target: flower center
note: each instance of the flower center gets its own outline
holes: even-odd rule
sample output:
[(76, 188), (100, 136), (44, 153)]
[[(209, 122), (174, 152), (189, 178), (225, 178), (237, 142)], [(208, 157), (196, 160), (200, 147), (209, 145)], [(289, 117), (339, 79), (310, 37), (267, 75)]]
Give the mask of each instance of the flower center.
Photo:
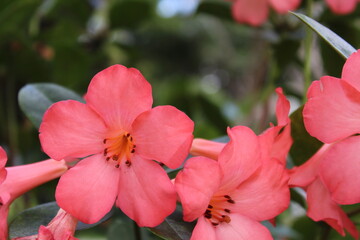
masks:
[(116, 166), (114, 167), (119, 168), (121, 162), (124, 160), (126, 165), (129, 167), (131, 166), (131, 156), (135, 151), (136, 146), (134, 142), (134, 140), (130, 133), (126, 132), (124, 132), (119, 135), (115, 137), (110, 137), (103, 140), (105, 147), (104, 151), (103, 152), (105, 158), (106, 156), (106, 161), (112, 160), (117, 162)]
[(230, 209), (235, 202), (229, 195), (222, 195), (220, 196), (213, 196), (213, 197), (210, 202), (207, 209), (204, 214), (204, 217), (208, 219), (210, 223), (214, 226), (216, 226), (223, 222), (227, 223), (231, 223), (231, 219), (228, 214), (231, 214), (231, 210)]

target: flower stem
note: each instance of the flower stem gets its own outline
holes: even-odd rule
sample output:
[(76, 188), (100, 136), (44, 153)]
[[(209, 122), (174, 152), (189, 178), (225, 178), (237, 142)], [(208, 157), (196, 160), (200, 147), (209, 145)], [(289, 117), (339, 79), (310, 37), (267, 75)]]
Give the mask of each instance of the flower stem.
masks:
[[(304, 92), (305, 92), (303, 100), (304, 104), (306, 101), (306, 93), (311, 83), (312, 79), (311, 64), (312, 53), (312, 49), (313, 33), (312, 31), (308, 26), (306, 30), (305, 45), (305, 52), (304, 73)], [(313, 17), (313, 0), (307, 0), (306, 9), (307, 16), (311, 18)]]

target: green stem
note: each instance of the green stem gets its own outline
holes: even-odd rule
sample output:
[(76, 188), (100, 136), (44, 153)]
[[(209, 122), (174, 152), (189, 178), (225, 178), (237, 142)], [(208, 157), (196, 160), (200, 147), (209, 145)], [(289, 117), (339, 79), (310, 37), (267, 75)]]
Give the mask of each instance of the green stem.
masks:
[[(312, 48), (313, 34), (312, 30), (308, 27), (306, 31), (305, 44), (305, 52), (304, 73), (304, 96), (303, 101), (305, 104), (306, 100), (306, 93), (312, 81), (311, 63), (312, 53)], [(307, 16), (311, 18), (313, 17), (313, 0), (307, 0), (306, 8)]]

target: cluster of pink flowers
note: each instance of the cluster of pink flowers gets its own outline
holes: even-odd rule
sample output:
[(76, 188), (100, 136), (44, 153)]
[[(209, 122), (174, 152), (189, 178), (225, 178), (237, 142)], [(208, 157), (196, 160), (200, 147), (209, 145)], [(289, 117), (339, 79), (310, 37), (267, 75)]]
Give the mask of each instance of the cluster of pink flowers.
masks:
[[(233, 17), (237, 22), (247, 24), (254, 26), (259, 26), (266, 22), (270, 12), (270, 8), (274, 9), (276, 13), (281, 14), (286, 14), (290, 11), (296, 10), (300, 6), (301, 0), (229, 0), (233, 1), (232, 8), (232, 13)], [(324, 0), (333, 13), (340, 15), (348, 14), (354, 11), (359, 0)]]
[[(0, 240), (8, 239), (6, 218), (9, 206), (13, 200), (33, 187), (57, 177), (61, 176), (56, 191), (56, 200), (61, 209), (48, 226), (40, 226), (38, 235), (16, 238), (20, 240), (43, 239), (74, 239), (75, 228), (78, 221), (90, 224), (98, 222), (115, 205), (140, 226), (155, 227), (175, 210), (177, 200), (181, 202), (185, 221), (198, 220), (190, 239), (273, 239), (269, 230), (259, 222), (267, 220), (274, 224), (277, 216), (289, 207), (290, 199), (290, 187), (301, 187), (307, 192), (308, 216), (316, 221), (323, 220), (342, 235), (347, 231), (357, 240), (359, 236), (357, 229), (339, 205), (360, 203), (360, 197), (358, 173), (360, 169), (359, 149), (360, 89), (360, 51), (351, 56), (345, 64), (341, 79), (325, 76), (311, 85), (303, 114), (306, 127), (310, 134), (324, 142), (324, 146), (303, 165), (289, 170), (286, 166), (287, 155), (293, 142), (291, 136), (291, 124), (289, 116), (290, 105), (280, 88), (276, 89), (278, 96), (276, 108), (277, 125), (272, 124), (259, 136), (244, 125), (226, 129), (230, 140), (227, 144), (201, 139), (193, 139), (194, 122), (181, 111), (171, 106), (159, 106), (152, 109), (152, 88), (138, 70), (118, 65), (112, 66), (100, 72), (92, 79), (85, 97), (86, 104), (71, 100), (54, 103), (45, 114), (40, 129), (40, 139), (43, 149), (52, 159), (29, 165), (5, 168), (6, 156), (4, 150), (0, 149), (0, 234)], [(173, 182), (162, 167), (177, 168), (182, 165), (189, 152), (196, 157), (189, 158)], [(83, 158), (68, 170), (65, 159)]]

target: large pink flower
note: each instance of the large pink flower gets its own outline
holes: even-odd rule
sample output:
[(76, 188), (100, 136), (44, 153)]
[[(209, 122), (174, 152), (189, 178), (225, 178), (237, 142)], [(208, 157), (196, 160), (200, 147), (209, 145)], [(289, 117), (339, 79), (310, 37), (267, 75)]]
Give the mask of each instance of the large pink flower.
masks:
[(26, 192), (37, 186), (56, 178), (62, 175), (67, 169), (65, 161), (56, 161), (51, 159), (31, 164), (5, 168), (7, 157), (5, 152), (0, 146), (0, 240), (6, 240), (8, 235), (7, 224), (7, 218), (10, 204), (17, 198)]
[(195, 157), (188, 160), (183, 169), (175, 179), (175, 185), (183, 207), (185, 221), (193, 221), (197, 219), (197, 223), (192, 235), (191, 239), (211, 239), (215, 240), (226, 239), (272, 239), (270, 232), (259, 221), (272, 219), (287, 208), (290, 198), (287, 183), (288, 177), (283, 165), (269, 158), (268, 151), (263, 151), (261, 141), (249, 128), (239, 126), (228, 130), (230, 141), (220, 154), (217, 161), (204, 157)]
[(62, 209), (60, 209), (57, 214), (46, 227), (44, 226), (40, 226), (39, 230), (37, 235), (16, 238), (11, 240), (78, 240), (78, 238), (75, 238), (74, 235), (78, 221), (77, 219), (72, 216)]
[(301, 0), (235, 0), (232, 7), (232, 11), (234, 19), (239, 22), (249, 24), (254, 26), (258, 26), (265, 22), (269, 14), (269, 10), (270, 6), (277, 12), (281, 14), (285, 14), (289, 11), (296, 9), (300, 4)]
[(176, 208), (176, 193), (173, 185), (159, 163), (163, 163), (171, 168), (179, 167), (187, 155), (193, 138), (192, 133), (194, 124), (184, 113), (171, 106), (161, 106), (152, 108), (152, 93), (150, 85), (138, 70), (118, 65), (114, 65), (98, 73), (91, 81), (85, 98), (86, 104), (71, 100), (58, 102), (51, 106), (45, 114), (40, 129), (40, 138), (43, 149), (50, 156), (55, 159), (59, 159), (71, 157), (86, 157), (61, 177), (56, 192), (56, 199), (61, 208), (85, 223), (94, 223), (101, 219), (112, 207), (115, 203), (126, 214), (141, 226), (155, 226), (159, 224)]
[[(291, 170), (292, 173), (288, 184), (292, 187), (300, 187), (306, 190), (308, 207), (307, 215), (315, 221), (325, 221), (341, 235), (345, 237), (345, 229), (356, 239), (358, 239), (359, 235), (355, 225), (351, 221), (345, 213), (340, 207), (338, 201), (331, 196), (331, 190), (327, 188), (325, 184), (328, 180), (323, 178), (323, 172), (328, 173), (329, 171), (327, 168), (328, 162), (332, 160), (332, 155), (344, 150), (342, 145), (334, 144), (326, 144), (305, 163), (299, 167), (295, 168)], [(346, 172), (341, 172), (344, 178), (351, 176)], [(357, 191), (356, 184), (348, 190), (353, 191)], [(341, 164), (337, 170), (335, 171), (341, 171)], [(330, 169), (330, 172), (334, 172), (335, 169)], [(350, 160), (347, 157), (344, 161)]]
[(356, 7), (358, 0), (326, 0), (326, 2), (330, 8), (333, 12), (340, 15), (344, 14), (348, 14), (354, 11)]
[(330, 192), (333, 199), (340, 204), (354, 204), (360, 202), (360, 192), (357, 188), (360, 184), (360, 178), (358, 173), (360, 170), (360, 137), (351, 135), (360, 134), (360, 50), (349, 57), (344, 66), (341, 79), (327, 76), (323, 77), (318, 81), (313, 82), (308, 91), (308, 100), (305, 105), (303, 113), (305, 126), (308, 132), (313, 136), (326, 143), (335, 143), (332, 151), (328, 153), (319, 173), (323, 183)]

